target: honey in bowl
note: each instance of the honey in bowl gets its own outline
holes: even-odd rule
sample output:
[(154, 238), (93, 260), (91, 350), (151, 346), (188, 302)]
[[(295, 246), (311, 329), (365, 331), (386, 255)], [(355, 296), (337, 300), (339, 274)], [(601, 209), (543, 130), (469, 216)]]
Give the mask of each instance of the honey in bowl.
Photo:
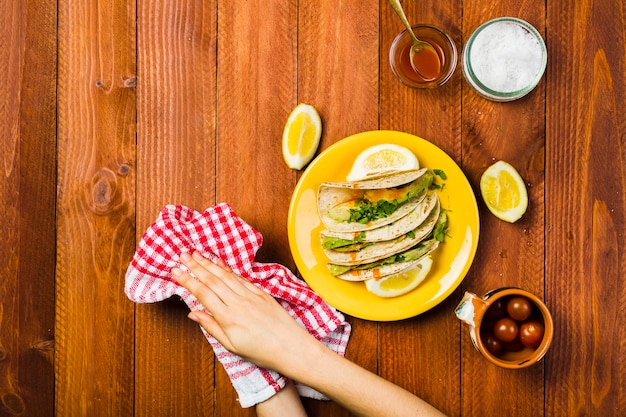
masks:
[(444, 67), (446, 58), (444, 51), (441, 46), (431, 39), (421, 39), (432, 45), (435, 50), (436, 54), (426, 50), (420, 52), (414, 55), (414, 61), (419, 61), (418, 66), (422, 71), (424, 75), (431, 75), (427, 80), (414, 70), (411, 64), (410, 54), (411, 44), (404, 45), (402, 49), (399, 53), (400, 64), (402, 73), (408, 78), (418, 83), (427, 83), (438, 77)]
[[(440, 69), (437, 76), (433, 79), (427, 80), (416, 72), (411, 65), (410, 58), (410, 51), (412, 43), (411, 38), (406, 30), (397, 35), (391, 46), (389, 56), (391, 69), (396, 78), (404, 85), (412, 88), (421, 89), (435, 88), (441, 86), (447, 82), (455, 71), (458, 57), (455, 44), (447, 34), (437, 27), (430, 25), (413, 25), (413, 30), (418, 39), (425, 41), (432, 45), (437, 53), (440, 63)], [(434, 54), (422, 51), (415, 54), (414, 60), (427, 60), (420, 62), (420, 68), (424, 68), (424, 72), (437, 72), (436, 68), (437, 64), (435, 60), (437, 59)], [(432, 67), (432, 71), (426, 71)]]

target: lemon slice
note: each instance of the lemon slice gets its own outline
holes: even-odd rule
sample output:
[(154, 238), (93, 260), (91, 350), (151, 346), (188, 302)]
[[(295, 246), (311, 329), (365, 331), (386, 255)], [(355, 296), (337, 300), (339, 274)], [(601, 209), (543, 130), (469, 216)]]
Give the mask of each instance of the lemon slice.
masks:
[(480, 188), (483, 199), (489, 210), (497, 217), (502, 220), (512, 223), (520, 219), (525, 212), (528, 206), (528, 197), (526, 187), (523, 180), (514, 167), (503, 161), (498, 161), (486, 169), (481, 178), (480, 183)]
[(364, 281), (368, 291), (378, 296), (387, 298), (399, 296), (408, 293), (417, 287), (427, 276), (431, 268), (433, 261), (431, 256), (426, 256), (416, 264), (416, 266), (408, 270), (392, 275), (378, 279), (371, 279)]
[(317, 111), (313, 106), (301, 103), (295, 107), (289, 116), (283, 132), (282, 143), (282, 151), (285, 162), (290, 168), (300, 170), (312, 159), (319, 145), (322, 128), (321, 120)]
[(361, 152), (356, 158), (350, 172), (347, 177), (347, 181), (356, 181), (394, 171), (402, 171), (416, 169), (420, 168), (417, 158), (408, 148), (393, 144), (382, 144), (370, 147)]

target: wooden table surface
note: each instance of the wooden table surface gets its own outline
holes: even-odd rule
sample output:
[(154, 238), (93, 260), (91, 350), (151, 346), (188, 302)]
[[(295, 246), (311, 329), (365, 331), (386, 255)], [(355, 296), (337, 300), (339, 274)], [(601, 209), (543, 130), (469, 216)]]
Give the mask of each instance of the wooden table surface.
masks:
[[(138, 239), (166, 203), (184, 204), (198, 210), (226, 201), (266, 238), (257, 260), (281, 263), (296, 270), (287, 241), (287, 211), (299, 173), (286, 167), (281, 156), (281, 134), (287, 116), (299, 101), (315, 105), (324, 121), (320, 150), (356, 132), (388, 128), (417, 135), (439, 146), (461, 166), (478, 197), (482, 230), (475, 261), (460, 287), (437, 307), (417, 317), (397, 322), (379, 323), (348, 317), (354, 328), (346, 356), (422, 397), (451, 416), (618, 416), (626, 414), (626, 284), (626, 109), (625, 0), (539, 1), (451, 0), (403, 2), (410, 21), (435, 24), (450, 34), (460, 50), (473, 30), (490, 18), (515, 15), (537, 27), (548, 47), (548, 68), (538, 87), (524, 99), (500, 104), (480, 98), (463, 79), (460, 66), (445, 87), (421, 92), (401, 86), (391, 73), (387, 52), (401, 25), (386, 0), (311, 1), (3, 0), (0, 18), (0, 231), (0, 416), (252, 416), (253, 409), (240, 409), (229, 381), (197, 326), (186, 318), (186, 305), (175, 299), (152, 305), (134, 305), (123, 294), (124, 275)], [(453, 314), (464, 290), (480, 294), (500, 286), (519, 286), (539, 295), (553, 312), (556, 330), (552, 348), (540, 364), (520, 371), (504, 370), (488, 364), (472, 346), (466, 327)], [(530, 207), (516, 224), (502, 222), (486, 211), (477, 186), (483, 170), (499, 158), (514, 164), (528, 185)], [(346, 416), (350, 414), (333, 403), (305, 402), (311, 416)]]

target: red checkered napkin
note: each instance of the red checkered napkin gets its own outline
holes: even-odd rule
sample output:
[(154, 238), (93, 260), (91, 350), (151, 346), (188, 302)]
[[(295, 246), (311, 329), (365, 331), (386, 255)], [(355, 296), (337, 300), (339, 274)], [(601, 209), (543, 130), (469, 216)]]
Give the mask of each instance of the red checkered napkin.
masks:
[[(261, 234), (239, 218), (228, 204), (223, 203), (212, 207), (201, 213), (180, 205), (169, 205), (163, 208), (158, 217), (145, 233), (142, 238), (126, 274), (125, 293), (133, 301), (139, 303), (154, 303), (176, 295), (180, 296), (192, 311), (205, 309), (192, 294), (176, 282), (170, 272), (173, 267), (181, 267), (178, 257), (180, 253), (197, 251), (212, 260), (222, 259), (233, 271), (273, 296), (302, 327), (328, 347), (339, 354), (344, 355), (351, 329), (344, 316), (326, 303), (303, 282), (282, 265), (257, 263), (254, 258), (263, 241)], [(203, 331), (218, 359), (225, 369), (239, 397), (240, 405), (245, 408), (266, 400), (284, 387), (287, 379), (274, 371), (259, 367), (228, 351), (214, 338)], [(313, 398), (324, 399), (321, 393), (295, 383), (301, 395)]]

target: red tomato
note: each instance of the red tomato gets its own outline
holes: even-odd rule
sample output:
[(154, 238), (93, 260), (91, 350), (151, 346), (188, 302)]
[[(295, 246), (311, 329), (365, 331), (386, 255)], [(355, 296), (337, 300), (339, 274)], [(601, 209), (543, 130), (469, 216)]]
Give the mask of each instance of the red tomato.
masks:
[(513, 319), (519, 321), (523, 321), (527, 319), (531, 315), (533, 307), (531, 301), (527, 298), (523, 296), (514, 296), (507, 302), (506, 306), (506, 310), (509, 316)]
[(529, 347), (533, 348), (538, 346), (541, 342), (543, 338), (545, 329), (544, 324), (539, 321), (535, 320), (528, 320), (521, 324), (519, 332), (519, 339), (523, 345)]
[(516, 322), (510, 318), (505, 317), (496, 321), (494, 325), (493, 332), (498, 339), (503, 342), (509, 342), (517, 338), (519, 329)]
[(491, 333), (490, 332), (482, 335), (482, 340), (483, 344), (489, 352), (495, 355), (499, 353), (502, 349), (502, 342)]
[(485, 316), (491, 318), (499, 318), (503, 317), (506, 313), (505, 305), (503, 299), (498, 299), (489, 307), (485, 313)]

